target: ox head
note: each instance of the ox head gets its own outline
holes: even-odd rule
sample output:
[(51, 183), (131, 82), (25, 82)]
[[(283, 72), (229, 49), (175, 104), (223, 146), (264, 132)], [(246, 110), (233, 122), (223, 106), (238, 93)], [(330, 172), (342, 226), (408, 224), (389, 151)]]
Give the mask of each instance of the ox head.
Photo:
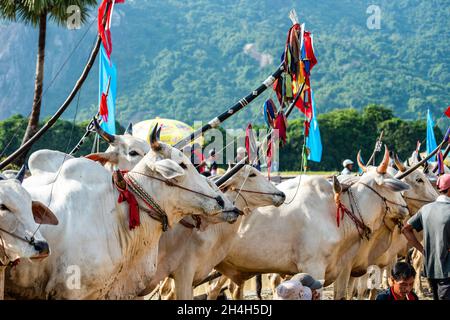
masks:
[(86, 156), (86, 158), (102, 163), (108, 171), (113, 171), (115, 166), (121, 170), (130, 170), (146, 155), (150, 148), (147, 142), (141, 139), (132, 136), (132, 125), (130, 124), (123, 135), (111, 135), (102, 129), (94, 117), (94, 126), (96, 131), (105, 141), (109, 143), (109, 146), (105, 152), (93, 153)]
[(259, 207), (273, 205), (277, 207), (284, 203), (285, 198), (285, 194), (279, 190), (256, 169), (249, 165), (246, 165), (241, 169), (221, 186), (221, 188), (226, 195), (233, 201), (236, 199), (236, 203), (239, 209), (247, 213)]
[[(16, 179), (6, 179), (0, 178), (0, 265), (5, 265), (18, 259), (23, 258), (39, 259), (47, 257), (50, 253), (49, 246), (41, 234), (38, 229), (38, 224), (50, 224), (54, 225), (58, 224), (58, 220), (48, 207), (40, 202), (32, 200), (29, 194), (21, 185), (22, 176), (24, 170), (21, 170)], [(29, 241), (33, 237), (35, 241)]]
[[(403, 192), (403, 195), (411, 211), (410, 214), (415, 214), (421, 207), (429, 202), (433, 202), (439, 195), (435, 189), (427, 176), (420, 170), (415, 170), (400, 180), (405, 181), (411, 188)], [(397, 173), (394, 168), (389, 168), (389, 171), (392, 175), (397, 176), (406, 171), (410, 168), (408, 166), (403, 164), (399, 159), (397, 155), (395, 155), (394, 158), (395, 163), (398, 169)]]
[[(144, 158), (130, 172), (142, 185), (158, 191), (156, 196), (162, 207), (167, 213), (171, 212), (175, 213), (175, 216), (169, 216), (169, 224), (171, 225), (187, 215), (199, 215), (209, 223), (214, 223), (225, 221), (232, 223), (236, 221), (240, 213), (224, 195), (215, 184), (199, 174), (188, 158), (179, 150), (159, 141), (159, 132), (160, 130), (156, 124), (149, 136), (150, 150)], [(152, 176), (167, 181), (167, 183), (151, 178)]]
[[(363, 166), (361, 159), (360, 152), (358, 152), (357, 159), (358, 164), (365, 174), (361, 177), (360, 182), (361, 182), (358, 188), (361, 200), (360, 203), (369, 206), (378, 204), (383, 213), (382, 217), (395, 220), (404, 219), (409, 213), (406, 207), (406, 203), (401, 194), (402, 192), (410, 189), (410, 186), (406, 183), (396, 178), (388, 172), (388, 167), (390, 158), (388, 149), (385, 145), (385, 151), (383, 160), (377, 167), (371, 166)], [(376, 191), (378, 195), (368, 188), (365, 188), (363, 184), (365, 184)], [(384, 202), (382, 197), (383, 197), (389, 201)], [(387, 205), (388, 210), (385, 209)]]

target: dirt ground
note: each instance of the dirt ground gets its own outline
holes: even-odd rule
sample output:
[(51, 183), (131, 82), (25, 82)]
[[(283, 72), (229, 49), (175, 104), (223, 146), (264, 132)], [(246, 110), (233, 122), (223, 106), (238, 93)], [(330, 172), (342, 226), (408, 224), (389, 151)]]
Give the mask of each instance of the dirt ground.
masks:
[[(252, 280), (247, 281), (244, 288), (244, 296), (246, 300), (254, 300), (258, 299), (256, 295), (255, 284), (255, 279), (250, 279)], [(269, 281), (267, 275), (263, 275), (263, 283), (262, 296), (263, 300), (269, 300), (273, 299), (272, 292)], [(418, 296), (422, 300), (432, 300), (432, 295), (428, 283), (426, 279), (422, 277), (422, 285), (424, 289), (424, 296)], [(324, 288), (322, 292), (322, 300), (333, 300), (333, 285)], [(203, 294), (206, 292), (206, 285), (203, 285), (195, 289), (194, 294), (195, 296)], [(228, 299), (231, 299), (231, 295), (228, 289), (225, 293)]]

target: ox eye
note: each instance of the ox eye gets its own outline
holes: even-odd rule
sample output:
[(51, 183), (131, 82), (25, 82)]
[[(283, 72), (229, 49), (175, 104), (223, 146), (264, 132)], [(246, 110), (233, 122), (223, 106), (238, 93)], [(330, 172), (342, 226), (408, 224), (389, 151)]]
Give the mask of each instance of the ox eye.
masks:
[(140, 154), (134, 150), (131, 150), (128, 154), (131, 156), (137, 156)]
[(2, 204), (0, 204), (0, 210), (5, 210), (10, 211), (6, 205)]
[(251, 178), (252, 177), (256, 177), (257, 176), (256, 173), (252, 173), (248, 176)]
[(418, 178), (416, 181), (416, 182), (421, 183), (423, 183), (424, 182), (422, 178)]
[(187, 165), (185, 163), (181, 163), (179, 164), (183, 169), (187, 169)]

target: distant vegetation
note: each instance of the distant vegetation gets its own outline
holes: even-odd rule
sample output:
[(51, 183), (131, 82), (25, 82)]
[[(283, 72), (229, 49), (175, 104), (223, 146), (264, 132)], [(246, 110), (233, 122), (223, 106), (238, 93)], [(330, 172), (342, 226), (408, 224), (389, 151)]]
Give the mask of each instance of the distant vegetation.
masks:
[[(362, 150), (363, 159), (367, 161), (373, 150), (374, 144), (380, 132), (384, 130), (384, 141), (390, 149), (398, 153), (403, 160), (412, 153), (416, 146), (417, 141), (423, 142), (422, 151), (425, 147), (426, 127), (426, 121), (414, 121), (402, 120), (393, 116), (393, 111), (383, 106), (369, 105), (360, 112), (354, 109), (346, 109), (334, 110), (328, 113), (320, 114), (318, 120), (321, 133), (323, 148), (323, 155), (321, 163), (309, 162), (309, 170), (320, 171), (327, 171), (340, 170), (342, 161), (347, 158), (355, 160), (358, 149)], [(70, 121), (59, 120), (56, 125), (35, 144), (32, 150), (45, 148), (58, 150), (69, 153), (84, 133), (87, 122), (80, 123), (73, 125)], [(301, 149), (303, 142), (303, 121), (299, 119), (289, 120), (287, 145), (280, 150), (280, 171), (295, 171), (300, 169)], [(6, 156), (18, 148), (26, 126), (26, 118), (17, 115), (0, 122), (0, 147), (1, 157)], [(85, 155), (91, 152), (93, 141), (92, 134), (83, 145), (80, 151), (75, 155)], [(435, 132), (437, 141), (442, 140), (444, 134), (436, 127)], [(119, 133), (124, 133), (124, 128), (117, 123)], [(107, 145), (102, 141), (101, 150), (106, 149)], [(377, 160), (381, 160), (381, 154)]]
[[(395, 116), (408, 120), (424, 119), (428, 107), (437, 118), (449, 103), (450, 81), (450, 14), (448, 1), (386, 0), (375, 1), (381, 10), (381, 30), (369, 30), (365, 24), (369, 15), (366, 10), (374, 1), (334, 0), (310, 1), (270, 0), (198, 0), (194, 1), (174, 0), (138, 0), (116, 5), (112, 31), (113, 39), (113, 59), (118, 69), (118, 84), (117, 119), (123, 124), (159, 116), (173, 118), (192, 124), (194, 120), (208, 121), (259, 85), (278, 65), (290, 23), (287, 16), (290, 9), (295, 7), (300, 18), (314, 35), (314, 44), (319, 64), (313, 69), (312, 80), (319, 115), (338, 108), (355, 108), (341, 116), (361, 111), (364, 106), (375, 103), (391, 108)], [(27, 115), (31, 109), (35, 64), (36, 31), (0, 22), (0, 41), (7, 44), (0, 52), (0, 117), (4, 119), (18, 113)], [(95, 24), (60, 75), (44, 96), (42, 110), (45, 115), (51, 114), (65, 98), (85, 62), (95, 35)], [(86, 28), (70, 31), (60, 27), (49, 26), (44, 87), (48, 85)], [(95, 67), (81, 93), (79, 119), (88, 119), (96, 112), (98, 97), (98, 75)], [(249, 120), (262, 125), (261, 105), (269, 92), (224, 125), (243, 128)], [(270, 54), (274, 62), (260, 69), (260, 63), (243, 51), (244, 46), (252, 42), (258, 52)], [(324, 117), (324, 130), (333, 125), (333, 114)], [(70, 120), (73, 105), (66, 118)], [(385, 123), (389, 128), (395, 124)]]

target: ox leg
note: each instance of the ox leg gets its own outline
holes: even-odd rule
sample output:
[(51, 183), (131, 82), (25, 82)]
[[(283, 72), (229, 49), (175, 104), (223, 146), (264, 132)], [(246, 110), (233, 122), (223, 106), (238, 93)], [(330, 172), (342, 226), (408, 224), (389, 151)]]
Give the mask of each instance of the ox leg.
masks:
[(209, 286), (209, 291), (208, 293), (207, 300), (217, 300), (222, 288), (226, 283), (228, 280), (229, 279), (225, 276), (223, 275), (219, 278), (218, 278), (216, 282)]
[(4, 291), (5, 277), (5, 273), (6, 267), (4, 266), (0, 266), (0, 300), (4, 300)]
[(385, 289), (389, 288), (390, 287), (389, 283), (389, 279), (393, 265), (393, 263), (389, 264), (383, 269), (382, 278), (382, 288)]
[(236, 283), (235, 283), (232, 281), (230, 281), (230, 291), (232, 292), (232, 296), (233, 300), (244, 300), (244, 292), (245, 280), (240, 280)]
[(358, 289), (360, 282), (360, 278), (358, 278), (350, 277), (348, 282), (347, 297), (348, 300), (352, 300), (354, 296), (358, 296), (358, 292), (354, 292)]
[(356, 293), (357, 295), (357, 300), (365, 300), (365, 295), (366, 295), (368, 280), (369, 276), (366, 272), (366, 274), (356, 279), (357, 283)]
[(262, 300), (262, 294), (261, 296), (262, 288), (262, 274), (258, 274), (255, 278), (255, 282), (256, 282), (255, 286), (256, 290), (256, 294), (259, 300)]
[(375, 300), (378, 293), (378, 290), (374, 288), (375, 289), (371, 289), (369, 292), (369, 300)]
[(175, 293), (174, 282), (172, 278), (168, 277), (167, 277), (162, 284), (159, 290), (159, 293), (162, 300), (175, 300), (176, 298)]
[(179, 268), (174, 275), (176, 296), (177, 300), (193, 300), (193, 288), (194, 270), (188, 266), (186, 266)]
[(270, 284), (271, 284), (272, 296), (274, 296), (276, 291), (276, 289), (281, 282), (282, 279), (280, 275), (278, 274), (272, 274), (269, 276)]
[(351, 272), (351, 268), (350, 266), (346, 266), (341, 272), (334, 283), (334, 300), (345, 300), (347, 297), (347, 290), (348, 284), (350, 277)]

